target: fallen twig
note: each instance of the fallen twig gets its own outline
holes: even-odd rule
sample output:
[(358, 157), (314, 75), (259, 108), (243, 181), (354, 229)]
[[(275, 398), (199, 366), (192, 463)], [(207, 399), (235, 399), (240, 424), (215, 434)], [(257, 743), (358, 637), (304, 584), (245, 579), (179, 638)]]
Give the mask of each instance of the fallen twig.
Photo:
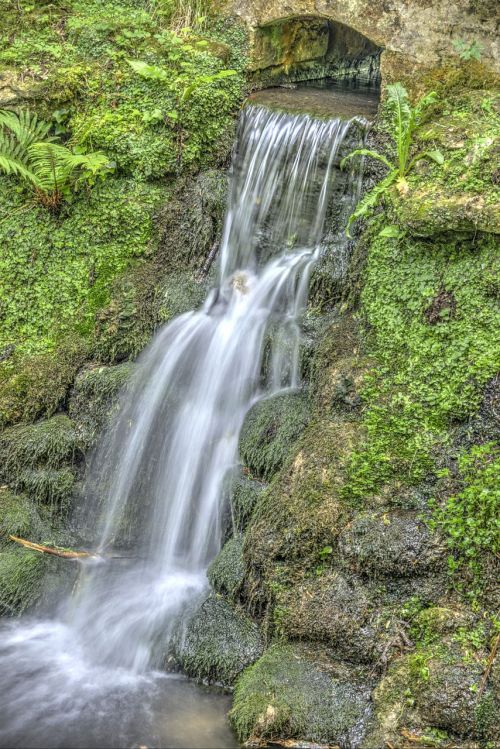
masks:
[(21, 545), (26, 548), (43, 553), (45, 553), (64, 558), (70, 559), (87, 558), (96, 557), (97, 555), (91, 552), (68, 550), (39, 544), (11, 535), (10, 534), (9, 539)]
[(477, 700), (479, 700), (485, 688), (492, 668), (495, 660), (500, 642), (500, 632), (496, 638), (492, 648), (492, 650), (488, 659), (481, 683), (479, 689), (477, 693)]

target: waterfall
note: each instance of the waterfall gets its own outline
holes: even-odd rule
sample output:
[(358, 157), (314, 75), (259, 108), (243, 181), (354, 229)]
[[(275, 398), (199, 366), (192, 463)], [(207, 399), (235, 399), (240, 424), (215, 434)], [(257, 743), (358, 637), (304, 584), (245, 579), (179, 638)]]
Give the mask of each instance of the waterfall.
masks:
[[(30, 725), (71, 719), (72, 714), (88, 708), (88, 689), (105, 689), (109, 698), (110, 684), (144, 683), (158, 666), (172, 629), (186, 606), (206, 590), (206, 567), (220, 549), (226, 484), (238, 465), (238, 438), (247, 410), (261, 397), (300, 386), (299, 356), (300, 318), (306, 306), (309, 276), (322, 250), (326, 218), (334, 195), (349, 208), (354, 198), (338, 168), (339, 155), (348, 135), (360, 138), (359, 121), (335, 119), (324, 120), (272, 111), (260, 106), (247, 106), (241, 114), (232, 168), (229, 200), (220, 253), (218, 282), (201, 309), (180, 316), (160, 330), (140, 358), (136, 375), (123, 396), (119, 415), (104, 436), (92, 462), (87, 482), (85, 514), (100, 554), (97, 560), (83, 563), (77, 592), (61, 606), (58, 621), (9, 624), (0, 635), (1, 674), (13, 674), (2, 705), (8, 712), (0, 727), (0, 745), (5, 746)], [(26, 676), (41, 669), (35, 694), (24, 694)], [(263, 376), (264, 350), (269, 363)], [(124, 553), (109, 559), (117, 549)]]

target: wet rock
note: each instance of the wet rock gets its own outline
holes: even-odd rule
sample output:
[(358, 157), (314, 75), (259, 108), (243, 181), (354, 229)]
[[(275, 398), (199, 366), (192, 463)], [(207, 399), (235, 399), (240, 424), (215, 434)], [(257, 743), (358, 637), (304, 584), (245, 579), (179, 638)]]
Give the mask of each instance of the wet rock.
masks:
[(278, 395), (258, 402), (249, 412), (245, 420), (240, 439), (240, 454), (246, 466), (259, 478), (268, 479), (282, 466), (293, 445), (309, 421), (309, 402), (305, 393), (294, 393), (292, 394)]
[(425, 573), (441, 565), (445, 550), (440, 540), (429, 532), (418, 513), (409, 511), (392, 511), (383, 513), (362, 513), (356, 516), (343, 532), (339, 540), (340, 553), (349, 566), (362, 574), (408, 577)]
[(332, 662), (324, 652), (317, 650), (313, 651), (301, 645), (279, 644), (270, 648), (251, 668), (247, 669), (237, 682), (230, 719), (241, 741), (262, 741), (277, 739), (294, 739), (300, 747), (301, 741), (355, 748), (360, 746), (370, 717), (369, 690), (361, 674), (351, 667)]
[(216, 683), (229, 688), (243, 669), (255, 661), (261, 653), (263, 646), (259, 630), (256, 624), (218, 595), (210, 595), (199, 607), (178, 632), (174, 640), (173, 649), (173, 657), (182, 670), (190, 676), (208, 683)]
[(320, 641), (333, 648), (338, 656), (359, 663), (373, 662), (377, 657), (381, 628), (373, 609), (375, 599), (369, 589), (354, 577), (346, 577), (333, 570), (311, 578), (281, 594), (277, 594), (277, 609), (274, 615), (279, 617), (279, 626), (289, 638), (305, 639)]
[(219, 554), (210, 565), (207, 573), (209, 581), (216, 592), (231, 598), (235, 598), (243, 583), (245, 572), (243, 560), (243, 540), (239, 535), (227, 541)]
[(134, 371), (134, 364), (126, 362), (115, 366), (95, 366), (86, 368), (80, 372), (75, 381), (69, 400), (69, 413), (74, 422), (77, 433), (87, 447), (93, 445), (117, 406), (118, 396), (121, 389), (130, 379)]
[(247, 526), (259, 497), (266, 486), (259, 482), (242, 475), (234, 481), (231, 492), (231, 508), (232, 520), (237, 532), (243, 532)]
[(430, 733), (432, 729), (446, 732), (450, 740), (459, 737), (459, 746), (473, 746), (463, 739), (482, 742), (489, 740), (494, 747), (500, 736), (498, 717), (498, 698), (489, 685), (480, 693), (483, 670), (481, 663), (459, 648), (451, 639), (422, 647), (395, 661), (372, 693), (376, 719), (374, 727), (363, 746), (369, 749), (391, 743), (397, 745), (405, 731)]
[(52, 469), (60, 469), (64, 464), (73, 462), (81, 456), (81, 445), (73, 423), (66, 415), (60, 414), (47, 420), (27, 425), (21, 424), (6, 429), (0, 436), (0, 475), (3, 480), (17, 485), (21, 470), (36, 470), (41, 468)]

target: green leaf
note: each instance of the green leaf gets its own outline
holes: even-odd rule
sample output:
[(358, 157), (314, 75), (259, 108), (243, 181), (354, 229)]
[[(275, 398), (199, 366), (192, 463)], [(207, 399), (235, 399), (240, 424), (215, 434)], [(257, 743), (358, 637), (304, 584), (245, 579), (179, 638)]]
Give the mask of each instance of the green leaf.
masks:
[(127, 60), (127, 62), (134, 71), (142, 77), (149, 80), (160, 80), (165, 81), (170, 79), (169, 73), (164, 69), (158, 66), (149, 64), (143, 61), (135, 60)]
[(366, 156), (380, 161), (386, 165), (389, 169), (393, 169), (393, 166), (386, 157), (379, 153), (375, 151), (363, 148), (361, 148), (353, 151), (341, 160), (340, 165), (341, 168), (344, 169), (347, 162), (351, 159), (356, 156)]
[(398, 226), (394, 225), (388, 225), (382, 229), (379, 233), (378, 237), (389, 238), (394, 238), (398, 239), (404, 235), (404, 233)]

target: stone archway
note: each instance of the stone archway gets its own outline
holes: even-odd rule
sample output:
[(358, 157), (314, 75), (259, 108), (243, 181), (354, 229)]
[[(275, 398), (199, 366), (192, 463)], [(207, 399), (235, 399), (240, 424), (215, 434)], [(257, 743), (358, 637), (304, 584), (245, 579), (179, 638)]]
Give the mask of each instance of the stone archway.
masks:
[(306, 16), (287, 18), (259, 26), (254, 33), (253, 61), (251, 68), (259, 83), (275, 83), (285, 79), (297, 81), (314, 78), (341, 77), (360, 77), (372, 80), (378, 77), (381, 48), (365, 36), (345, 25), (323, 17)]
[(269, 52), (262, 40), (269, 28), (288, 25), (293, 19), (315, 19), (319, 23), (329, 22), (339, 30), (347, 28), (382, 50), (380, 65), (382, 77), (385, 82), (397, 80), (410, 81), (423, 70), (442, 64), (460, 62), (453, 44), (456, 40), (477, 41), (482, 47), (481, 61), (494, 70), (500, 70), (500, 52), (497, 31), (497, 16), (495, 0), (376, 0), (225, 0), (227, 10), (243, 21), (249, 29), (252, 43), (252, 70), (265, 69), (259, 55)]

